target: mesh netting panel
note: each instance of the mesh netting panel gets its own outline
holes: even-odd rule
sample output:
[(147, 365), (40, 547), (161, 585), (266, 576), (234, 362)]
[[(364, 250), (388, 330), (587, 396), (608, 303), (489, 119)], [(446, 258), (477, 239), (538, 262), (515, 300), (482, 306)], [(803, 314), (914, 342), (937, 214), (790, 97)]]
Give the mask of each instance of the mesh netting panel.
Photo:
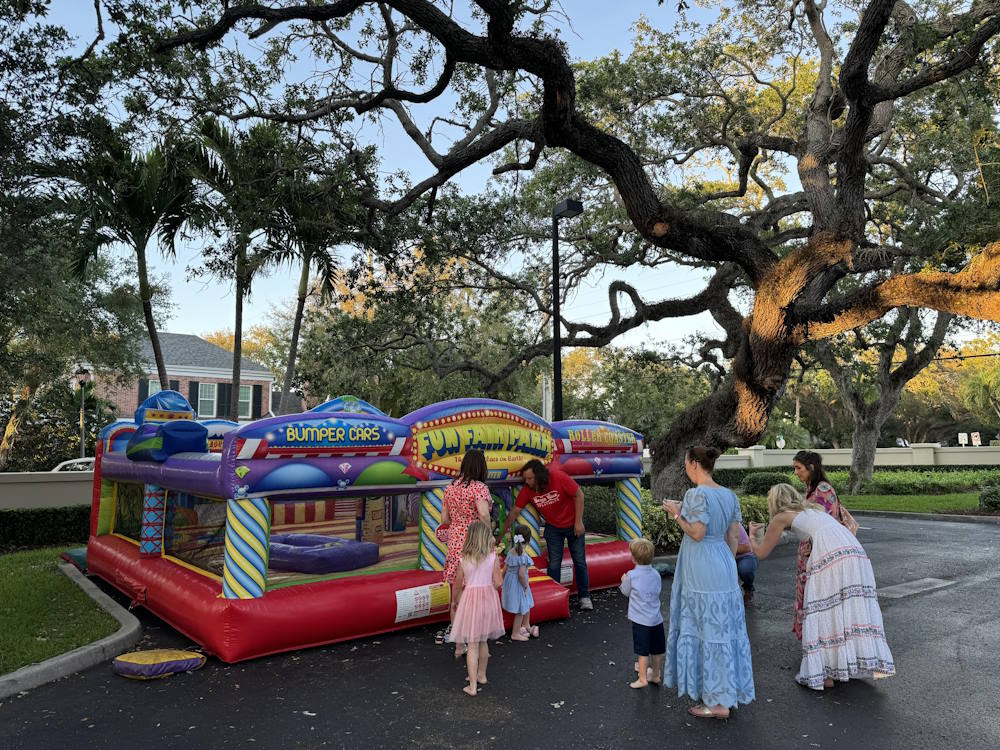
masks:
[(164, 535), (164, 553), (221, 576), (224, 563), (224, 542), (227, 504), (223, 501), (213, 500), (181, 492), (167, 491)]
[(113, 531), (138, 541), (140, 536), (141, 520), (143, 504), (143, 488), (141, 484), (119, 482), (116, 487), (115, 508)]

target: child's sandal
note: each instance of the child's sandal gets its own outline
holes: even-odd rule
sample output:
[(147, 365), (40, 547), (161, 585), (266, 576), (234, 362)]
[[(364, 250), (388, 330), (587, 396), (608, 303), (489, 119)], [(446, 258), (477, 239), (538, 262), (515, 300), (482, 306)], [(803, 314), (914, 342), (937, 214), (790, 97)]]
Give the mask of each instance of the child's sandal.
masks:
[(538, 626), (531, 626), (531, 627), (528, 633), (531, 637), (535, 638), (539, 638), (539, 630)]

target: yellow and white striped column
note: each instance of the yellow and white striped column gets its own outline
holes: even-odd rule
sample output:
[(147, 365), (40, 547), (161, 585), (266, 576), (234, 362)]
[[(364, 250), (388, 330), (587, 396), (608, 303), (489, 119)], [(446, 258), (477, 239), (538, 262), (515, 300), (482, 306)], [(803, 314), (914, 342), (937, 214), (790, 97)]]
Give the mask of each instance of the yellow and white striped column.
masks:
[(268, 503), (265, 498), (230, 499), (227, 504), (227, 517), (225, 533), (225, 552), (223, 578), (223, 596), (228, 599), (249, 599), (262, 597), (265, 591), (269, 552), (270, 521)]
[(642, 536), (642, 518), (640, 481), (638, 477), (616, 481), (617, 497), (617, 526), (619, 539), (630, 542)]
[(424, 570), (430, 570), (439, 571), (444, 570), (445, 560), (447, 552), (447, 544), (438, 540), (435, 533), (441, 522), (441, 517), (444, 491), (441, 487), (421, 492), (419, 559), (419, 569)]
[(533, 557), (541, 554), (541, 517), (537, 509), (534, 504), (529, 502), (520, 512), (517, 522), (522, 523), (530, 529), (531, 537), (527, 542), (528, 552)]

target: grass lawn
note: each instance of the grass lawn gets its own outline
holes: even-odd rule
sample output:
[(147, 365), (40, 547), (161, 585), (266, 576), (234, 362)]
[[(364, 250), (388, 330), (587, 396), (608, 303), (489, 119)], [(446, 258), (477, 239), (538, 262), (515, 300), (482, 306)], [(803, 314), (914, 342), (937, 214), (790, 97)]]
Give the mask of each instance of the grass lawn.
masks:
[(862, 495), (840, 497), (849, 510), (869, 510), (932, 513), (945, 513), (955, 511), (968, 511), (978, 509), (979, 493), (959, 493), (955, 494), (929, 495)]
[(59, 555), (65, 548), (59, 547), (0, 555), (0, 644), (0, 674), (5, 674), (32, 663), (36, 663), (99, 639), (116, 631), (119, 624), (58, 569)]

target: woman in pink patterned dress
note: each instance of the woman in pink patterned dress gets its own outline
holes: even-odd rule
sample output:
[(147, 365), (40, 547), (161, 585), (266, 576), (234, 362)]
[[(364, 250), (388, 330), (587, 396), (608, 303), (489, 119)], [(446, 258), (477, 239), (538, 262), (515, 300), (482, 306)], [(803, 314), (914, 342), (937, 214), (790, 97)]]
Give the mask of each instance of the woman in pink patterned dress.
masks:
[[(806, 501), (820, 506), (853, 534), (857, 532), (858, 525), (846, 508), (840, 503), (836, 492), (827, 479), (823, 468), (821, 456), (816, 452), (801, 450), (796, 453), (793, 459), (793, 469), (796, 476), (806, 487)], [(793, 631), (798, 639), (802, 641), (803, 603), (807, 566), (812, 549), (811, 540), (807, 539), (799, 543)]]
[[(461, 464), (459, 477), (445, 489), (442, 505), (441, 525), (449, 524), (447, 548), (444, 571), (444, 580), (454, 588), (455, 577), (460, 563), (461, 553), (469, 526), (476, 521), (484, 521), (488, 526), (491, 522), (491, 494), (485, 482), (487, 475), (487, 467), (485, 457), (481, 451), (473, 449), (466, 453)], [(447, 630), (439, 634), (436, 640), (443, 642), (448, 639), (451, 629), (451, 624)], [(453, 590), (452, 595), (451, 620), (454, 620), (455, 600)], [(460, 644), (456, 649), (456, 658), (464, 653)]]

